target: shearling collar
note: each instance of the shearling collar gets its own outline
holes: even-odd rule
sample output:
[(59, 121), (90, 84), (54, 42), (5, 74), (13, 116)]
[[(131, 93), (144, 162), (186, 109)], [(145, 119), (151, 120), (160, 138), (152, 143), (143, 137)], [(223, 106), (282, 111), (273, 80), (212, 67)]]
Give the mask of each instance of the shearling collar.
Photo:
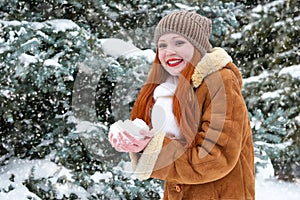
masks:
[(213, 48), (209, 51), (207, 53), (196, 66), (193, 74), (192, 77), (193, 86), (196, 88), (200, 86), (204, 78), (213, 73), (221, 69), (226, 66), (229, 62), (232, 62), (232, 59), (223, 48), (218, 47), (214, 47), (216, 48)]

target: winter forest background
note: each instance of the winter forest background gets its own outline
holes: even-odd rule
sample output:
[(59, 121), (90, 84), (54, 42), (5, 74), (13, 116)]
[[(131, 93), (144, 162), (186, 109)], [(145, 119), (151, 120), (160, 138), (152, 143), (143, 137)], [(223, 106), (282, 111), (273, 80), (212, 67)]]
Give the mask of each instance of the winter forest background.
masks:
[[(137, 0), (130, 1), (120, 0), (0, 0), (0, 176), (0, 199), (160, 199), (162, 195), (162, 183), (157, 180), (138, 181), (128, 173), (129, 168), (128, 156), (114, 151), (108, 143), (107, 134), (109, 125), (120, 119), (127, 119), (136, 95), (145, 79), (154, 55), (153, 30), (158, 20), (171, 11), (181, 9), (194, 11), (213, 19), (213, 34), (210, 41), (214, 46), (220, 46), (226, 49), (242, 72), (244, 81), (243, 93), (248, 107), (252, 125), (256, 159), (255, 157), (258, 199), (276, 199), (276, 191), (282, 195), (279, 199), (298, 199), (300, 194), (300, 100), (300, 0), (250, 1), (239, 1)], [(266, 184), (271, 184), (276, 188), (269, 193)], [(111, 40), (106, 38), (117, 38), (123, 40)], [(262, 192), (273, 196), (263, 196)]]

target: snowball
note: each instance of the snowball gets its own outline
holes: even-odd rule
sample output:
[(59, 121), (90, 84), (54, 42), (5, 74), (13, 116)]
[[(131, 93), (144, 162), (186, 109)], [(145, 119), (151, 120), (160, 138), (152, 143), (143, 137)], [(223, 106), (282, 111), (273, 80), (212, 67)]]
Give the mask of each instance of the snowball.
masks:
[(149, 131), (149, 128), (145, 122), (141, 119), (138, 118), (132, 121), (130, 120), (126, 120), (124, 121), (120, 120), (116, 122), (110, 126), (109, 134), (112, 138), (117, 140), (118, 142), (118, 133), (122, 133), (121, 134), (125, 131), (130, 134), (137, 139), (142, 139), (145, 137), (139, 133), (141, 130), (145, 130)]

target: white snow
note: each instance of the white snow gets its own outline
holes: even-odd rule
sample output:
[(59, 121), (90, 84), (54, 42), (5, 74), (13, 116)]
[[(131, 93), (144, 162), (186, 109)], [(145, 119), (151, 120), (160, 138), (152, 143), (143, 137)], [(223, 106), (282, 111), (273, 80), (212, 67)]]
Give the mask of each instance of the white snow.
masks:
[(76, 126), (76, 130), (77, 132), (86, 133), (94, 131), (97, 131), (98, 129), (95, 125), (94, 123), (87, 121), (83, 121), (79, 122)]
[(135, 58), (133, 57), (143, 57), (148, 61), (146, 62), (151, 63), (153, 62), (155, 57), (155, 53), (150, 49), (145, 49), (147, 50), (141, 50), (132, 52), (127, 54), (126, 56), (127, 58), (131, 57)]
[(61, 67), (63, 65), (60, 64), (56, 61), (52, 59), (48, 59), (44, 61), (44, 65), (47, 66)]
[(149, 131), (149, 127), (147, 125), (142, 119), (136, 118), (136, 119), (132, 121), (128, 119), (123, 121), (121, 120), (119, 120), (111, 125), (109, 129), (109, 137), (111, 137), (117, 141), (118, 141), (119, 135), (120, 134), (124, 134), (124, 131), (128, 131), (126, 132), (129, 133), (134, 137), (137, 139), (142, 139), (146, 136), (140, 134), (140, 131), (143, 130)]
[(12, 191), (7, 193), (1, 192), (0, 193), (0, 199), (3, 200), (25, 200), (29, 199), (26, 197), (31, 197), (37, 200), (41, 200), (40, 198), (33, 193), (30, 192), (27, 188), (23, 186), (19, 186)]
[(43, 23), (37, 22), (32, 22), (31, 24), (30, 22), (30, 27), (35, 30), (37, 30), (42, 29), (45, 25)]
[[(48, 161), (42, 160), (32, 161), (30, 160), (12, 159), (9, 164), (2, 167), (0, 173), (0, 200), (8, 199), (6, 200), (15, 199), (25, 199), (25, 197), (30, 196), (40, 199), (29, 191), (23, 184), (26, 179), (30, 176), (31, 171), (34, 166), (34, 174), (36, 178), (48, 177), (56, 172), (57, 168), (55, 164)], [(3, 190), (7, 190), (11, 185), (14, 189), (7, 193)], [(12, 176), (15, 175), (13, 179), (9, 180)]]
[(234, 39), (238, 39), (242, 38), (242, 33), (238, 32), (239, 33), (235, 33), (231, 34), (231, 38)]
[(70, 30), (74, 29), (79, 30), (80, 28), (77, 24), (70, 20), (64, 19), (56, 19), (52, 20), (49, 20), (44, 23), (49, 24), (53, 27), (54, 27), (54, 32), (65, 32), (66, 30)]
[[(26, 197), (33, 197), (39, 200), (41, 199), (28, 190), (24, 185), (24, 181), (29, 178), (32, 168), (36, 169), (33, 171), (35, 179), (44, 178), (50, 180), (54, 187), (58, 193), (58, 198), (62, 198), (63, 194), (67, 195), (74, 193), (80, 198), (87, 199), (90, 193), (83, 188), (76, 185), (73, 182), (71, 171), (48, 160), (33, 160), (11, 159), (8, 164), (0, 168), (0, 200), (10, 200), (14, 199), (23, 200), (29, 199)], [(256, 174), (256, 200), (263, 200), (269, 199), (276, 200), (281, 200), (285, 199), (292, 200), (298, 200), (300, 196), (300, 182), (293, 183), (289, 183), (277, 180), (273, 175), (274, 170), (270, 162), (264, 168), (260, 167)], [(107, 183), (114, 176), (109, 172), (105, 172), (103, 173), (97, 172), (91, 176), (92, 180), (96, 182), (103, 180)], [(65, 183), (57, 183), (58, 178), (63, 178), (68, 181)], [(13, 186), (14, 189), (8, 192), (10, 186)], [(126, 169), (130, 163), (126, 163)], [(128, 172), (128, 168), (124, 171)], [(11, 178), (13, 174), (15, 178)]]
[(21, 62), (24, 66), (26, 68), (29, 64), (38, 62), (38, 58), (37, 60), (36, 56), (29, 55), (24, 53), (23, 52), (20, 56), (20, 64)]
[(269, 92), (264, 92), (266, 93), (262, 94), (261, 99), (264, 99), (262, 100), (266, 99), (270, 99), (274, 98), (272, 99), (280, 97), (282, 92), (284, 91), (282, 90), (275, 90), (277, 91)]
[(180, 3), (175, 3), (175, 4), (179, 9), (184, 10), (192, 10), (190, 11), (197, 9), (198, 7), (197, 6), (195, 7), (188, 6), (184, 4)]
[(113, 57), (114, 58), (122, 57), (123, 56), (127, 58), (137, 57), (140, 56), (145, 58), (149, 63), (153, 62), (153, 61), (155, 57), (155, 53), (151, 50), (150, 49), (142, 50), (138, 48), (133, 44), (130, 42), (126, 42), (120, 39), (114, 38), (108, 38), (104, 39), (101, 39), (100, 41), (102, 45), (102, 48), (105, 54)]
[(114, 175), (110, 172), (103, 173), (97, 172), (95, 174), (91, 176), (91, 179), (96, 182), (100, 182), (98, 181), (103, 180), (111, 179), (113, 176)]
[(58, 193), (57, 197), (58, 199), (62, 199), (65, 196), (70, 196), (70, 194), (75, 193), (79, 198), (80, 199), (89, 199), (87, 198), (91, 195), (82, 187), (77, 186), (76, 184), (68, 183), (60, 184), (62, 183), (56, 183), (58, 184), (54, 184), (54, 187)]
[(131, 53), (138, 51), (140, 51), (140, 49), (139, 49), (130, 42), (126, 42), (120, 39), (114, 38), (108, 38), (106, 39), (101, 39), (100, 41), (102, 45), (102, 48), (105, 54), (109, 55), (115, 58), (122, 56), (125, 56)]
[(251, 10), (255, 13), (256, 11), (256, 13), (263, 12), (267, 12), (272, 9), (276, 6), (280, 4), (284, 4), (285, 2), (285, 0), (277, 0), (272, 2), (271, 2), (264, 5), (259, 5), (253, 9)]
[(1, 88), (0, 93), (7, 98), (10, 98), (10, 95), (11, 91), (6, 89), (2, 89)]
[(201, 9), (206, 12), (211, 12), (212, 8), (209, 6), (205, 6)]
[[(292, 141), (287, 141), (283, 143), (275, 144), (271, 144), (266, 142), (260, 141), (256, 141), (255, 144), (260, 146), (271, 147), (275, 147), (277, 149), (283, 149), (287, 147), (292, 144)], [(270, 169), (272, 166), (270, 162), (270, 164)], [(272, 173), (273, 175), (273, 172)]]
[(59, 52), (61, 53), (57, 53), (54, 57), (50, 59), (46, 59), (43, 64), (46, 66), (60, 67), (62, 66), (59, 62), (59, 58), (63, 56), (64, 54), (64, 52)]
[(295, 65), (288, 67), (284, 68), (279, 72), (279, 76), (283, 75), (284, 74), (288, 74), (292, 76), (294, 78), (300, 78), (300, 65)]
[(29, 44), (36, 43), (40, 43), (38, 39), (36, 38), (32, 38), (34, 39), (29, 40), (21, 45), (22, 47), (28, 45)]
[(250, 23), (243, 28), (242, 33), (246, 32), (247, 30), (251, 30), (253, 26), (256, 26), (254, 25), (258, 24), (257, 20), (256, 22)]
[(0, 54), (4, 53), (5, 51), (9, 51), (11, 48), (7, 46), (3, 47), (0, 47)]
[(295, 116), (295, 120), (299, 122), (300, 124), (300, 115), (296, 117)]
[(278, 180), (274, 178), (269, 178), (271, 179), (261, 180), (262, 181), (258, 180), (256, 182), (256, 199), (259, 200), (299, 200), (300, 196), (300, 183), (289, 183), (281, 181), (278, 181)]
[[(30, 25), (34, 30), (38, 30), (44, 27), (45, 26), (52, 26), (53, 31), (56, 32), (64, 32), (67, 30), (79, 30), (80, 28), (77, 24), (70, 20), (66, 19), (54, 19), (52, 20), (48, 20), (44, 22), (37, 22), (31, 23), (30, 21)], [(0, 23), (4, 25), (5, 26), (20, 26), (29, 23), (26, 21), (8, 21), (0, 20)]]
[(267, 71), (263, 71), (260, 75), (256, 76), (254, 76), (247, 78), (243, 79), (243, 84), (246, 84), (254, 82), (258, 82), (262, 79), (270, 75), (269, 74)]
[(4, 25), (5, 26), (18, 26), (22, 25), (22, 22), (14, 20), (15, 21), (8, 21), (0, 20), (0, 23)]
[[(50, 180), (53, 184), (52, 186), (57, 189), (59, 199), (62, 198), (64, 194), (76, 193), (80, 198), (85, 199), (90, 195), (84, 188), (78, 186), (70, 181), (74, 181), (72, 177), (71, 170), (69, 170), (52, 162), (47, 159), (43, 160), (29, 160), (19, 159), (15, 158), (10, 160), (8, 164), (0, 168), (0, 200), (10, 200), (15, 199), (19, 200), (28, 199), (27, 197), (33, 197), (36, 199), (41, 199), (34, 194), (35, 193), (30, 192), (24, 184), (25, 180), (28, 179), (33, 171), (34, 179), (39, 179), (44, 178)], [(63, 183), (57, 183), (58, 178), (63, 178), (69, 182)], [(10, 186), (14, 188), (13, 190), (9, 191)]]

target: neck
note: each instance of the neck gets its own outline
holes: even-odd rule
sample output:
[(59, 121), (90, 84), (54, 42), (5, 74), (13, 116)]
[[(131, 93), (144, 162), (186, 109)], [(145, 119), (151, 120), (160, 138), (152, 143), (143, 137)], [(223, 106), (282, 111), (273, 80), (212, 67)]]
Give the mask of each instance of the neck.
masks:
[(178, 77), (176, 76), (169, 76), (166, 81), (167, 82), (177, 85), (178, 81)]

